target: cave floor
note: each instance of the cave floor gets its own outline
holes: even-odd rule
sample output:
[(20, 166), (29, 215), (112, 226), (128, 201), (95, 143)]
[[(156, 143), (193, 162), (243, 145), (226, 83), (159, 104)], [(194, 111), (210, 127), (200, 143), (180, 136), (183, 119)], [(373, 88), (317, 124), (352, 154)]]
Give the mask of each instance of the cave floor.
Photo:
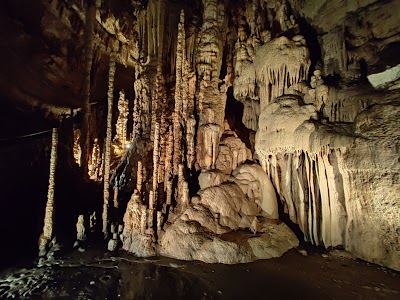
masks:
[(5, 270), (0, 275), (0, 298), (35, 299), (266, 299), (272, 297), (280, 299), (400, 299), (400, 273), (356, 259), (347, 258), (337, 254), (322, 254), (314, 251), (305, 256), (293, 249), (280, 258), (267, 260), (262, 260), (247, 264), (227, 265), (180, 261), (163, 257), (148, 259), (136, 258), (126, 253), (105, 253), (97, 248), (88, 248), (84, 253), (76, 251), (65, 254), (52, 265), (39, 268), (32, 265)]

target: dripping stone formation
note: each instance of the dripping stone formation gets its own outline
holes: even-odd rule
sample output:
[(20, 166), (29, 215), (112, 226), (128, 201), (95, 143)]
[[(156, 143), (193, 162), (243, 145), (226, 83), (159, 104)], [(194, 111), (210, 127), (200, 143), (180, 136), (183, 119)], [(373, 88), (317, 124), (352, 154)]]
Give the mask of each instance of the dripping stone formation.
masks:
[(42, 233), (33, 236), (39, 241), (39, 264), (43, 265), (54, 259), (55, 252), (68, 244), (65, 235), (74, 235), (75, 248), (83, 252), (90, 242), (100, 238), (111, 252), (127, 252), (139, 257), (165, 256), (182, 260), (198, 260), (209, 263), (236, 264), (277, 257), (305, 242), (315, 246), (344, 249), (361, 259), (400, 271), (400, 165), (399, 154), (400, 86), (399, 57), (400, 41), (399, 1), (344, 1), (246, 0), (229, 1), (213, 0), (178, 1), (166, 0), (131, 1), (71, 1), (51, 0), (41, 2), (40, 24), (29, 33), (20, 28), (21, 41), (29, 40), (29, 35), (40, 34), (48, 55), (27, 61), (28, 74), (40, 73), (37, 78), (25, 76), (17, 81), (12, 75), (5, 90), (5, 80), (1, 79), (1, 92), (21, 106), (41, 115), (46, 125), (54, 129), (39, 141), (46, 145), (48, 192), (43, 197), (39, 223)]

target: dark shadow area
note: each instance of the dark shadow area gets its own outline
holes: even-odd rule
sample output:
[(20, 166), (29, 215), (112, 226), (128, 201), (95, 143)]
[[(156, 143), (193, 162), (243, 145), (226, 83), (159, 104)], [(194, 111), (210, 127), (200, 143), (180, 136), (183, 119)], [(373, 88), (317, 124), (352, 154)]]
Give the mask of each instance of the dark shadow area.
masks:
[(304, 37), (306, 41), (306, 45), (309, 50), (310, 54), (311, 64), (309, 71), (309, 76), (308, 80), (310, 80), (317, 65), (321, 60), (322, 54), (320, 45), (318, 39), (318, 34), (315, 28), (304, 19), (299, 17), (298, 19), (298, 23), (300, 30), (300, 35), (301, 33)]
[(45, 120), (44, 112), (36, 109), (17, 108), (8, 104), (8, 100), (4, 99), (0, 117), (0, 181), (2, 187), (0, 217), (0, 225), (3, 230), (3, 243), (0, 249), (0, 268), (12, 265), (18, 261), (33, 258), (37, 255), (39, 237), (42, 232), (49, 178), (51, 139), (51, 129), (57, 126), (59, 130), (58, 159), (55, 177), (55, 233), (59, 242), (67, 246), (71, 246), (76, 236), (76, 223), (78, 215), (94, 209), (101, 209), (100, 193), (99, 186), (94, 183), (87, 183), (82, 180), (82, 174), (72, 155), (72, 148), (73, 143), (72, 130), (67, 121), (60, 123), (48, 117), (49, 122)]
[[(0, 267), (11, 265), (18, 260), (32, 258), (37, 251), (37, 242), (42, 229), (42, 223), (47, 193), (50, 154), (51, 132), (51, 123), (44, 121), (44, 117), (40, 112), (26, 111), (8, 105), (7, 100), (3, 98), (0, 116), (0, 179), (2, 190), (1, 196), (0, 225), (3, 229), (2, 246), (0, 250)], [(29, 134), (43, 132), (34, 136), (23, 137)]]
[(244, 107), (242, 103), (236, 100), (233, 95), (233, 87), (229, 87), (227, 94), (227, 99), (225, 111), (225, 117), (232, 131), (234, 131), (245, 145), (254, 152), (253, 146), (250, 141), (250, 134), (251, 130), (250, 130), (242, 123), (243, 111)]

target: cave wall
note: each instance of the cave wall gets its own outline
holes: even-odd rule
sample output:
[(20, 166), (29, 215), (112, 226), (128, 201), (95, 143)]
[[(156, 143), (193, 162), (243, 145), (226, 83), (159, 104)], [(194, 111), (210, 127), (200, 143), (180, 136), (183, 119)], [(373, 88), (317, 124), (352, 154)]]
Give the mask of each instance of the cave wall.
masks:
[[(293, 3), (298, 15), (305, 18), (315, 28), (321, 51), (321, 58), (315, 67), (319, 71), (311, 77), (311, 90), (293, 86), (290, 91), (275, 99), (260, 113), (256, 141), (256, 151), (264, 168), (271, 177), (291, 220), (298, 224), (305, 235), (305, 239), (316, 245), (327, 247), (340, 246), (367, 260), (399, 270), (399, 199), (398, 195), (399, 185), (398, 176), (399, 168), (398, 137), (399, 95), (395, 87), (397, 82), (390, 82), (377, 91), (368, 84), (367, 76), (398, 65), (398, 58), (385, 60), (386, 53), (399, 42), (398, 16), (392, 13), (399, 10), (399, 4), (393, 1), (384, 2), (372, 1), (363, 3), (348, 1), (319, 2), (305, 1), (301, 3)], [(325, 78), (326, 86), (320, 75)]]

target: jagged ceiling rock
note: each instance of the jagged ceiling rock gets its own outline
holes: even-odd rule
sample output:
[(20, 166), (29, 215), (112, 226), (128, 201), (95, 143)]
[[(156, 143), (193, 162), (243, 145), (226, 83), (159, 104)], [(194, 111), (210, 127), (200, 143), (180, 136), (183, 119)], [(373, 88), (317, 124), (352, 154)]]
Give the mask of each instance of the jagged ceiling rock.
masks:
[(400, 2), (395, 0), (388, 1), (370, 0), (362, 1), (342, 0), (324, 1), (308, 0), (302, 1), (290, 0), (295, 13), (303, 17), (317, 30), (321, 46), (325, 75), (339, 74), (351, 80), (358, 78), (360, 69), (366, 63), (368, 67), (368, 73), (373, 69), (385, 70), (387, 65), (394, 66), (400, 63), (400, 58), (393, 56), (389, 59), (383, 59), (388, 48), (394, 43), (398, 44), (400, 28), (399, 18), (400, 12)]

